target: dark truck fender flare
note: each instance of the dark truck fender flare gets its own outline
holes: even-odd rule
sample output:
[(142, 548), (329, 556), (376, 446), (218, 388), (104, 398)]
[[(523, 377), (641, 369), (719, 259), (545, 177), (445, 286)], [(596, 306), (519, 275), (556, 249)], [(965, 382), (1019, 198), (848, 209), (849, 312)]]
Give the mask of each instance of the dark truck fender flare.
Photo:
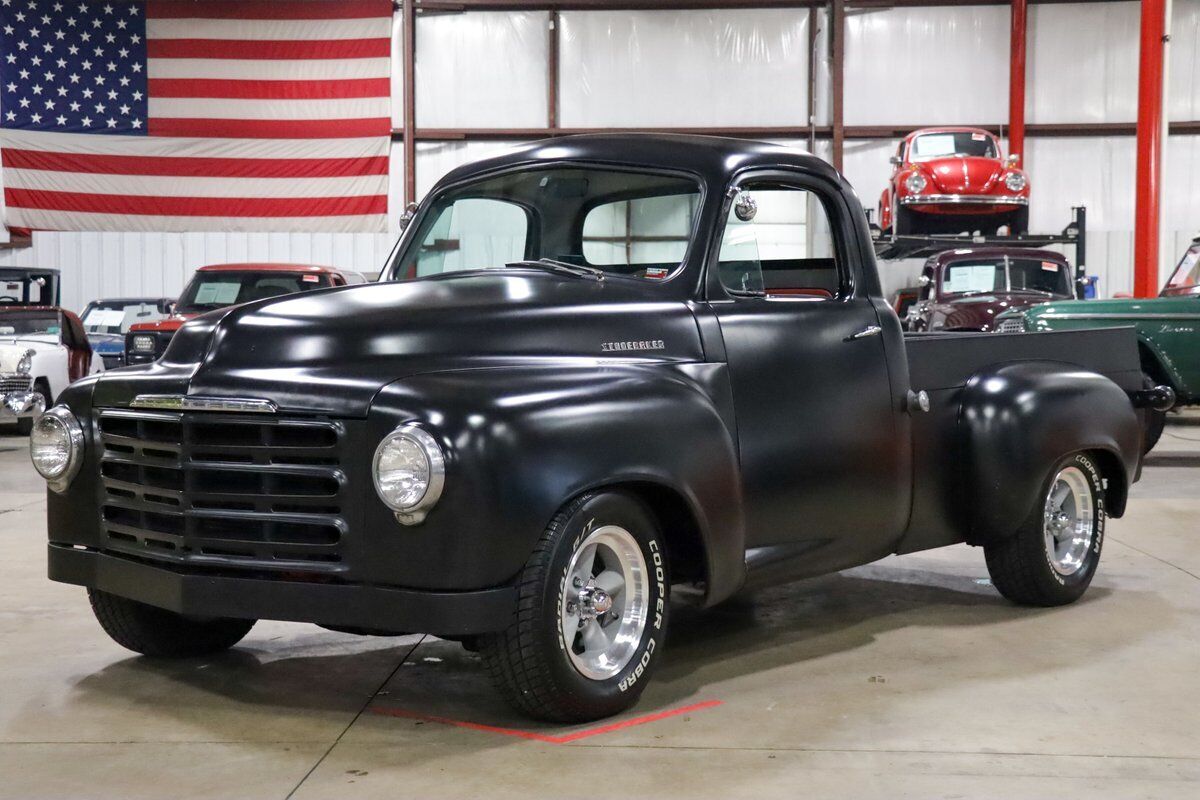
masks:
[[(700, 541), (691, 555), (702, 558), (707, 603), (723, 599), (739, 589), (745, 578), (743, 503), (735, 435), (732, 429), (728, 378), (725, 364), (666, 364), (646, 365), (590, 363), (574, 365), (496, 367), (423, 374), (403, 379), (383, 389), (373, 403), (371, 416), (418, 422), (450, 446), (445, 493), (422, 526), (443, 529), (445, 537), (481, 537), (461, 544), (488, 559), (490, 578), (505, 580), (519, 572), (553, 515), (578, 494), (617, 485), (642, 496), (651, 505), (665, 497), (691, 518), (682, 521)], [(664, 531), (669, 543), (678, 530)]]
[(1122, 516), (1130, 483), (1134, 480), (1139, 461), (1140, 421), (1128, 395), (1115, 383), (1102, 375), (1063, 363), (1030, 360), (989, 368), (973, 376), (964, 387), (960, 417), (968, 490), (969, 543), (980, 544), (1010, 535), (1041, 500), (1041, 489), (1055, 463), (1072, 452), (1091, 451), (1107, 483), (1106, 504), (1110, 516)]

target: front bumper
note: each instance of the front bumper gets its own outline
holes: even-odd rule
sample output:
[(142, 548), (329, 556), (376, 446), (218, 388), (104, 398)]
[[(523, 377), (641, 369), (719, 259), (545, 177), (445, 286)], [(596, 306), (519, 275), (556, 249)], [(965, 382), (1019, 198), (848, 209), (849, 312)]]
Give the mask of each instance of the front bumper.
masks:
[(518, 598), (514, 586), (459, 592), (441, 592), (370, 585), (259, 578), (182, 571), (52, 541), (47, 548), (50, 580), (92, 588), (184, 615), (307, 622), (336, 627), (360, 628), (450, 636), (496, 632), (509, 626)]
[(1022, 207), (1029, 205), (1029, 197), (1013, 195), (978, 195), (956, 194), (929, 194), (927, 195), (910, 195), (900, 198), (899, 203), (904, 206), (1001, 206)]
[(41, 392), (14, 392), (0, 395), (0, 421), (9, 421), (36, 417), (45, 411), (45, 400)]

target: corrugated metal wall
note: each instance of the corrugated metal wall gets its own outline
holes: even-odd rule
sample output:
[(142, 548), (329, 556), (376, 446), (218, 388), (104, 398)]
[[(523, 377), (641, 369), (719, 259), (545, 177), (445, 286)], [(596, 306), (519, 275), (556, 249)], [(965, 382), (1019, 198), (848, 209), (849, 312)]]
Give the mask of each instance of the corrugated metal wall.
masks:
[[(774, 9), (670, 12), (563, 12), (559, 109), (563, 124), (600, 126), (802, 124), (807, 102), (807, 11)], [(1001, 122), (1007, 115), (1008, 8), (990, 5), (853, 9), (847, 20), (846, 123)], [(32, 263), (64, 269), (64, 302), (76, 308), (100, 294), (175, 293), (197, 265), (239, 259), (306, 260), (378, 271), (392, 241), (388, 235), (38, 234), (32, 250), (0, 251), (0, 263)], [(418, 124), (428, 128), (467, 125), (521, 128), (545, 122), (545, 12), (471, 12), (418, 18)], [(1030, 122), (1131, 122), (1136, 112), (1138, 2), (1033, 5), (1030, 12), (1029, 116)], [(1089, 206), (1089, 271), (1100, 276), (1102, 294), (1128, 291), (1132, 284), (1134, 141), (1130, 136), (1071, 139), (1030, 139), (1025, 161), (1033, 179), (1032, 226), (1039, 232), (1057, 231), (1067, 223), (1072, 204)], [(1163, 270), (1169, 269), (1187, 241), (1200, 231), (1200, 136), (1175, 137), (1168, 142), (1165, 163)], [(1200, 119), (1200, 0), (1174, 0), (1168, 113), (1175, 119)], [(867, 208), (873, 208), (889, 174), (888, 160), (894, 141), (848, 142), (845, 170)], [(423, 194), (448, 169), (506, 146), (503, 142), (420, 142), (417, 149), (417, 190)], [(818, 13), (817, 122), (828, 123), (828, 67), (823, 61), (826, 22)], [(391, 215), (394, 221), (401, 209), (402, 147), (392, 149)], [(904, 286), (915, 269), (911, 263), (884, 266), (885, 287)], [(400, 96), (399, 24), (396, 20), (394, 94)], [(827, 157), (829, 144), (821, 142), (816, 154)], [(400, 125), (400, 103), (394, 103), (394, 123)]]

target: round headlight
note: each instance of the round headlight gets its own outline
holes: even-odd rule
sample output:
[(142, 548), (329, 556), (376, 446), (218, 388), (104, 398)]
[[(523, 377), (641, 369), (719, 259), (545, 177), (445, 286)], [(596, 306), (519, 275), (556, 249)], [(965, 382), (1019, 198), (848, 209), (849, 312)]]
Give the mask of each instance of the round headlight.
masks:
[(15, 372), (20, 375), (29, 375), (32, 368), (32, 360), (35, 355), (35, 351), (28, 348), (17, 362)]
[(927, 179), (919, 172), (913, 172), (906, 178), (905, 185), (908, 191), (912, 194), (919, 194), (924, 191), (927, 185)]
[(372, 470), (376, 491), (382, 502), (395, 512), (397, 520), (404, 524), (413, 525), (420, 523), (439, 498), (444, 484), (445, 460), (441, 447), (431, 435), (416, 425), (406, 423), (384, 437), (375, 451)]
[(77, 472), (82, 461), (84, 442), (84, 434), (78, 421), (67, 407), (60, 405), (50, 409), (38, 417), (33, 425), (30, 437), (30, 454), (34, 467), (55, 491), (63, 492)]
[(1013, 192), (1021, 192), (1026, 188), (1027, 180), (1024, 174), (1017, 172), (1010, 172), (1005, 178), (1005, 184), (1008, 189)]

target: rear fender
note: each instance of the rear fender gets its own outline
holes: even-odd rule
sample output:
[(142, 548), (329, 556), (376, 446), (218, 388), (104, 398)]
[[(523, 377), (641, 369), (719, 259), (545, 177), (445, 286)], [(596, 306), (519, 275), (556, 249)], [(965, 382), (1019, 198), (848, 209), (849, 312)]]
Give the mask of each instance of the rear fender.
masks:
[(1128, 487), (1134, 479), (1138, 465), (1141, 433), (1137, 413), (1125, 392), (1105, 376), (1063, 363), (1034, 361), (1014, 363), (988, 369), (971, 378), (964, 390), (960, 422), (963, 434), (964, 460), (969, 483), (969, 541), (977, 545), (1011, 535), (1033, 510), (1051, 470), (1059, 460), (1076, 451), (1098, 452), (1098, 464), (1108, 483), (1106, 500), (1111, 516), (1122, 516)]

